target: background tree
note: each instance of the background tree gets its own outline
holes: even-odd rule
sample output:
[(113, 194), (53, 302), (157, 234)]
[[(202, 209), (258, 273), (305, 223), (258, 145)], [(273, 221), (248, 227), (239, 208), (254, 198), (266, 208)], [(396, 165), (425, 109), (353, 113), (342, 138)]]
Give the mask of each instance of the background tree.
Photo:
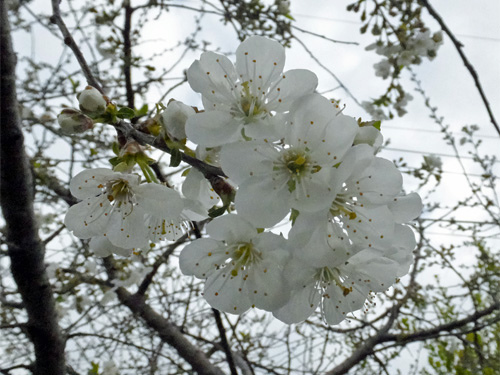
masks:
[[(352, 41), (340, 41), (297, 25), (287, 2), (231, 1), (178, 3), (162, 1), (105, 1), (89, 4), (77, 1), (54, 2), (41, 11), (31, 2), (2, 1), (1, 26), (2, 209), (4, 217), (0, 253), (0, 372), (6, 374), (178, 374), (194, 372), (202, 374), (297, 374), (301, 373), (356, 374), (500, 374), (499, 351), (500, 331), (500, 270), (497, 241), (500, 218), (497, 184), (498, 159), (488, 154), (477, 125), (464, 125), (460, 136), (447, 124), (429, 98), (417, 73), (417, 65), (431, 63), (443, 41), (453, 43), (474, 81), (491, 124), (482, 124), (483, 128), (499, 128), (477, 74), (451, 30), (428, 1), (355, 1), (347, 9), (360, 14), (360, 33), (372, 32), (373, 49), (383, 58), (375, 67), (377, 76), (388, 79), (387, 89), (374, 99), (358, 100), (304, 37), (357, 47)], [(83, 169), (109, 165), (108, 161), (129, 137), (148, 147), (157, 179), (178, 186), (188, 163), (202, 169), (217, 191), (219, 173), (151, 135), (151, 123), (160, 105), (174, 98), (193, 105), (198, 98), (189, 92), (184, 71), (202, 51), (213, 50), (211, 28), (224, 24), (236, 42), (250, 35), (266, 35), (294, 48), (300, 47), (339, 84), (335, 94), (349, 104), (346, 110), (356, 115), (355, 102), (363, 106), (374, 120), (382, 120), (382, 130), (389, 119), (406, 114), (412, 94), (421, 98), (430, 117), (464, 175), (465, 184), (452, 203), (441, 201), (448, 175), (439, 157), (430, 153), (421, 160), (397, 158), (395, 162), (408, 177), (411, 187), (418, 190), (426, 204), (422, 217), (414, 223), (418, 244), (411, 273), (387, 292), (378, 296), (366, 314), (356, 314), (340, 326), (325, 326), (318, 313), (300, 325), (285, 326), (265, 312), (254, 310), (237, 317), (213, 310), (201, 297), (203, 285), (199, 280), (181, 275), (178, 265), (179, 249), (204, 234), (205, 221), (196, 222), (180, 240), (129, 256), (96, 258), (85, 240), (76, 239), (63, 225), (64, 213), (77, 202), (68, 189), (70, 179)], [(121, 107), (132, 108), (111, 126), (98, 124), (91, 131), (76, 135), (64, 134), (55, 119), (63, 107), (75, 107), (75, 97), (88, 84), (99, 89)], [(48, 59), (39, 59), (17, 46), (31, 30), (47, 32)], [(163, 34), (161, 42), (151, 38), (152, 24), (165, 27), (168, 22), (184, 27), (180, 41)], [(460, 241), (447, 241), (432, 233), (437, 226), (462, 236)], [(448, 39), (426, 24), (433, 17)], [(179, 9), (194, 16), (194, 23), (180, 17)], [(9, 23), (18, 59), (12, 50)], [(228, 43), (222, 50), (235, 46)]]

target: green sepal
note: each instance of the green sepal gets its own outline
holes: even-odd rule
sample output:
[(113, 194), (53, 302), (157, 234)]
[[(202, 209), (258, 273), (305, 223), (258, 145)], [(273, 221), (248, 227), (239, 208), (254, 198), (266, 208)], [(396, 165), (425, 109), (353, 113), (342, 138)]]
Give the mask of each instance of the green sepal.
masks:
[(259, 234), (264, 232), (265, 228), (256, 228), (256, 229)]
[(113, 171), (118, 172), (127, 173), (130, 169), (127, 163), (123, 161), (114, 166)]
[(224, 214), (227, 208), (227, 206), (217, 207), (218, 206), (214, 206), (208, 210), (208, 213), (209, 217), (214, 218), (215, 218)]
[(188, 168), (184, 170), (181, 175), (182, 177), (186, 177), (188, 175), (192, 168)]
[(120, 147), (118, 143), (117, 142), (113, 142), (112, 149), (113, 153), (118, 156), (119, 156), (120, 152)]
[(182, 160), (182, 155), (181, 151), (177, 148), (172, 148), (171, 150), (170, 167), (175, 167), (179, 166), (179, 165)]
[(290, 179), (287, 183), (289, 192), (291, 192), (295, 191), (296, 187), (296, 181), (294, 179)]
[(292, 208), (291, 212), (290, 219), (292, 223), (292, 227), (294, 225), (296, 220), (298, 217), (300, 213), (298, 210)]
[(114, 167), (120, 163), (122, 159), (118, 157), (114, 157), (108, 160), (110, 164)]
[(132, 109), (127, 107), (123, 107), (119, 109), (116, 115), (119, 118), (126, 119), (130, 119), (135, 117), (135, 111)]

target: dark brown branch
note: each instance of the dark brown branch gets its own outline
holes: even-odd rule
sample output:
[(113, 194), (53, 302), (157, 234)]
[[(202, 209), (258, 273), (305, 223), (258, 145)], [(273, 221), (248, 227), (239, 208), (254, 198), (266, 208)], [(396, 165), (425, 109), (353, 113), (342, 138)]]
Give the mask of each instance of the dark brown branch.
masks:
[[(118, 287), (115, 291), (121, 303), (129, 308), (131, 312), (141, 317), (148, 326), (156, 332), (163, 341), (173, 347), (184, 360), (192, 366), (193, 370), (200, 374), (207, 375), (224, 375), (221, 369), (211, 363), (204, 353), (187, 339), (181, 332), (178, 326), (167, 320), (148, 305), (143, 296), (132, 294), (122, 287)], [(111, 256), (103, 259), (107, 271), (110, 279), (115, 279), (115, 270)]]
[(463, 50), (463, 44), (459, 41), (458, 41), (454, 35), (444, 22), (443, 20), (433, 7), (430, 4), (428, 0), (419, 0), (422, 5), (426, 8), (431, 16), (438, 22), (442, 29), (448, 36), (451, 40), (460, 56), (465, 66), (470, 73), (478, 90), (482, 100), (485, 106), (491, 121), (497, 132), (500, 136), (500, 128), (493, 114), (486, 96), (480, 83), (478, 75), (476, 71), (472, 65), (467, 58)]
[(340, 364), (330, 371), (325, 374), (327, 375), (341, 375), (345, 374), (353, 367), (360, 362), (373, 353), (373, 348), (379, 343), (381, 339), (389, 330), (392, 326), (398, 314), (399, 309), (400, 305), (395, 305), (392, 309), (387, 322), (383, 327), (379, 329), (377, 333), (366, 340), (363, 343), (358, 349), (354, 351), (352, 355)]
[(465, 318), (437, 326), (427, 330), (418, 331), (410, 334), (386, 334), (381, 337), (379, 343), (394, 341), (401, 345), (416, 341), (422, 341), (437, 337), (444, 332), (449, 332), (460, 329), (466, 326), (467, 324), (477, 322), (478, 320), (495, 312), (500, 313), (500, 302), (496, 302), (486, 309), (480, 310), (472, 314)]
[(135, 108), (134, 91), (132, 84), (131, 70), (132, 64), (132, 59), (131, 26), (131, 22), (132, 16), (134, 9), (130, 5), (130, 1), (128, 0), (124, 2), (125, 15), (124, 26), (122, 33), (123, 39), (123, 49), (124, 53), (123, 70), (125, 80), (127, 103), (128, 108)]
[[(148, 144), (160, 150), (170, 154), (171, 150), (160, 137), (155, 137), (149, 134), (144, 133), (136, 129), (130, 124), (124, 121), (120, 121), (119, 123), (114, 125), (116, 129), (123, 133), (125, 137), (134, 139), (142, 144)], [(209, 179), (217, 177), (226, 177), (221, 168), (210, 165), (202, 161), (188, 155), (182, 153), (182, 160), (188, 164), (194, 167), (204, 174), (205, 178)]]
[(104, 95), (105, 93), (100, 85), (95, 78), (90, 69), (81, 51), (78, 47), (61, 16), (59, 5), (60, 0), (51, 0), (52, 6), (53, 14), (50, 19), (52, 23), (57, 25), (63, 35), (64, 39), (64, 43), (71, 49), (77, 60), (84, 74), (88, 84), (94, 87), (100, 91)]
[(24, 151), (24, 140), (18, 110), (15, 81), (16, 57), (12, 46), (6, 1), (0, 3), (0, 41), (1, 61), (0, 76), (1, 98), (0, 104), (1, 122), (0, 152), (1, 166), (0, 182), (1, 205), (6, 224), (6, 239), (11, 265), (11, 271), (28, 314), (27, 331), (34, 346), (35, 356), (34, 375), (61, 375), (65, 374), (64, 345), (58, 325), (55, 303), (44, 265), (44, 248), (39, 238), (33, 207), (32, 175), (28, 158)]
[(235, 365), (233, 357), (226, 335), (226, 331), (222, 321), (220, 312), (216, 309), (212, 308), (213, 313), (214, 315), (221, 340), (221, 345), (226, 355), (227, 361), (232, 375), (238, 375)]

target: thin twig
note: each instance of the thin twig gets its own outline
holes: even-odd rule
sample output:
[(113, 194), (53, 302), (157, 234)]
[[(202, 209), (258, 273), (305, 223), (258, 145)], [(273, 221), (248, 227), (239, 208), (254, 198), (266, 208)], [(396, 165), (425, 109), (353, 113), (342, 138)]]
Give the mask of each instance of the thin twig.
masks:
[(51, 0), (52, 4), (53, 14), (50, 18), (50, 21), (58, 26), (64, 38), (64, 42), (73, 52), (84, 74), (88, 84), (94, 87), (100, 91), (104, 95), (105, 93), (100, 85), (95, 78), (90, 69), (81, 51), (78, 47), (61, 16), (59, 5), (59, 0)]
[(426, 8), (431, 16), (438, 22), (442, 29), (448, 36), (451, 40), (458, 52), (465, 66), (470, 73), (478, 90), (484, 104), (489, 115), (490, 119), (498, 134), (500, 135), (500, 128), (493, 114), (486, 96), (480, 83), (478, 75), (476, 71), (472, 65), (467, 58), (463, 50), (463, 44), (459, 41), (458, 41), (454, 35), (444, 22), (443, 20), (433, 7), (429, 4), (428, 0), (419, 0), (422, 5)]
[(232, 375), (238, 375), (235, 365), (233, 357), (226, 335), (226, 331), (223, 324), (220, 313), (217, 309), (212, 308), (221, 340), (221, 344), (226, 355), (227, 361)]

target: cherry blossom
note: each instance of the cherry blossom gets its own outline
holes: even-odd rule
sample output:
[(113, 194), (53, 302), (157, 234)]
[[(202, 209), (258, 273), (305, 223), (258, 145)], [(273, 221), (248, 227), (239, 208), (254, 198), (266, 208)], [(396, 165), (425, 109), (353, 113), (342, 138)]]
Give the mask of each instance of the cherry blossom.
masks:
[(207, 225), (207, 233), (210, 238), (199, 239), (186, 246), (182, 251), (179, 260), (181, 271), (187, 275), (193, 275), (201, 279), (206, 279), (204, 291), (204, 297), (211, 306), (220, 310), (234, 314), (240, 314), (252, 307), (257, 307), (268, 311), (278, 308), (287, 301), (288, 295), (281, 270), (288, 257), (288, 253), (285, 249), (286, 241), (283, 237), (267, 232), (259, 233), (255, 227), (238, 215), (231, 214), (219, 217)]
[(284, 49), (278, 42), (259, 36), (253, 36), (244, 41), (237, 49), (235, 67), (227, 57), (213, 52), (206, 52), (192, 64), (187, 73), (189, 83), (194, 91), (201, 93), (205, 111), (189, 117), (186, 126), (186, 132), (190, 140), (198, 144), (211, 147), (237, 141), (252, 139), (264, 139), (275, 140), (280, 138), (283, 122), (280, 115), (289, 110), (295, 99), (313, 92), (317, 85), (317, 78), (313, 72), (301, 69), (291, 70), (284, 73), (285, 55)]
[(291, 208), (312, 212), (323, 210), (325, 206), (325, 201), (332, 200), (337, 193), (331, 184), (332, 174), (335, 166), (342, 162), (343, 157), (351, 146), (358, 127), (355, 120), (338, 112), (330, 101), (318, 95), (309, 95), (297, 101), (290, 113), (283, 144), (273, 144), (260, 141), (251, 141), (240, 144), (231, 144), (223, 146), (221, 153), (221, 165), (226, 174), (239, 186), (235, 201), (238, 212), (256, 225), (269, 227), (277, 223), (287, 215)]
[(169, 219), (180, 215), (183, 205), (181, 197), (173, 190), (158, 184), (139, 184), (140, 180), (139, 176), (134, 174), (125, 174), (102, 168), (98, 168), (83, 171), (74, 177), (70, 184), (70, 191), (77, 198), (82, 199), (81, 202), (71, 207), (65, 217), (65, 224), (78, 237), (84, 239), (102, 235), (115, 246), (124, 249), (138, 248), (147, 246), (150, 228), (145, 225), (145, 216), (150, 215), (156, 217)]

